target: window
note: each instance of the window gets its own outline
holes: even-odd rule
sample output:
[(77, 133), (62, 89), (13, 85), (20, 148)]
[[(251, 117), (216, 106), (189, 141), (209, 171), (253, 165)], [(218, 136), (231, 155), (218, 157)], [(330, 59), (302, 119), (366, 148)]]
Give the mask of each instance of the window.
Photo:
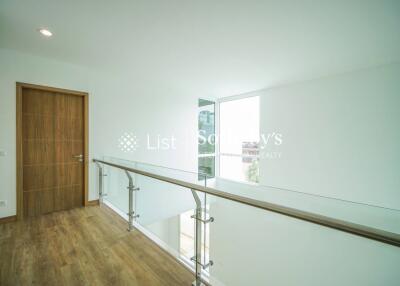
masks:
[(199, 99), (198, 129), (199, 133), (198, 146), (198, 152), (199, 156), (198, 161), (198, 165), (199, 179), (205, 179), (201, 174), (205, 174), (209, 178), (215, 178), (215, 103), (207, 100)]
[(220, 177), (239, 181), (257, 183), (259, 182), (259, 152), (260, 148), (259, 119), (259, 97), (250, 97), (246, 98), (221, 102), (219, 106), (220, 118), (220, 140), (219, 173)]

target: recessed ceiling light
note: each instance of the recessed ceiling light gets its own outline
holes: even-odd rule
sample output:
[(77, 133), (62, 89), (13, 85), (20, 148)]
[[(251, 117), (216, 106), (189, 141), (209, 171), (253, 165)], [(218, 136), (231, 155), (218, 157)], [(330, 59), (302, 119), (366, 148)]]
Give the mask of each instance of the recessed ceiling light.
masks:
[(52, 36), (52, 32), (47, 29), (43, 28), (41, 28), (37, 30), (39, 31), (39, 32), (46, 37), (50, 37)]

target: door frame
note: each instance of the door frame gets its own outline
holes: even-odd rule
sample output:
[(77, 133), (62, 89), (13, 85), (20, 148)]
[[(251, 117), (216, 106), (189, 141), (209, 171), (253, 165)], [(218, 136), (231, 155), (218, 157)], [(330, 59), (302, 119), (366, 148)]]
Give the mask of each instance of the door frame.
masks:
[(84, 113), (83, 117), (84, 123), (84, 167), (83, 198), (82, 205), (85, 206), (91, 205), (88, 199), (88, 180), (89, 158), (89, 150), (88, 146), (89, 136), (89, 103), (88, 98), (89, 94), (85, 92), (58, 88), (20, 82), (16, 82), (16, 176), (16, 188), (17, 202), (16, 206), (17, 212), (17, 219), (19, 220), (23, 219), (23, 148), (22, 125), (23, 120), (22, 115), (23, 89), (34, 89), (43, 91), (63, 93), (65, 94), (83, 97), (83, 105)]

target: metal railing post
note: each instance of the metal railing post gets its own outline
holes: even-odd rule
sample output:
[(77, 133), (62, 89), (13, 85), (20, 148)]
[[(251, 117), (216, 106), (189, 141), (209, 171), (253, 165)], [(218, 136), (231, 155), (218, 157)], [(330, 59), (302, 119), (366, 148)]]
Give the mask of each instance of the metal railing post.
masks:
[[(202, 280), (201, 276), (203, 268), (204, 270), (213, 265), (213, 261), (209, 260), (206, 264), (201, 262), (201, 250), (202, 224), (204, 224), (204, 230), (207, 229), (205, 225), (209, 223), (214, 222), (214, 218), (212, 216), (207, 219), (206, 214), (203, 219), (202, 211), (203, 211), (200, 199), (195, 189), (191, 189), (192, 194), (196, 203), (196, 207), (195, 214), (190, 217), (195, 219), (195, 255), (191, 259), (195, 264), (195, 270), (196, 280), (192, 284), (192, 286), (201, 286), (205, 285)], [(206, 242), (206, 236), (204, 239)], [(205, 236), (205, 231), (204, 234)]]
[(198, 286), (202, 285), (201, 278), (201, 222), (202, 210), (201, 206), (201, 202), (195, 190), (191, 189), (191, 191), (195, 200), (196, 204), (195, 217), (195, 258), (194, 256), (195, 270), (196, 280), (194, 281), (192, 285), (194, 286)]
[(129, 181), (129, 184), (127, 188), (129, 192), (129, 202), (128, 221), (128, 229), (126, 230), (131, 231), (133, 228), (133, 219), (137, 217), (139, 217), (139, 215), (135, 215), (135, 213), (133, 209), (133, 192), (139, 190), (139, 188), (135, 188), (131, 174), (127, 171), (125, 171)]
[(195, 253), (194, 255), (195, 259), (194, 263), (195, 265), (196, 279), (193, 283), (192, 285), (195, 286), (200, 286), (201, 284), (201, 226), (200, 222), (201, 218), (201, 202), (195, 190), (191, 189), (193, 196), (193, 197), (196, 202), (195, 221), (195, 232), (194, 236), (195, 242)]

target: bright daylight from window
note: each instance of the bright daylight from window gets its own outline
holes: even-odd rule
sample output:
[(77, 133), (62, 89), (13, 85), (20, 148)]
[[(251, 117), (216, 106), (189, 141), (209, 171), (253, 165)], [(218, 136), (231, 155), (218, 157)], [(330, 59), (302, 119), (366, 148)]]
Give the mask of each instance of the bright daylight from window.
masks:
[(222, 102), (220, 104), (220, 177), (233, 180), (246, 182), (259, 183), (259, 149), (260, 145), (259, 108), (259, 97), (250, 97), (247, 98)]

